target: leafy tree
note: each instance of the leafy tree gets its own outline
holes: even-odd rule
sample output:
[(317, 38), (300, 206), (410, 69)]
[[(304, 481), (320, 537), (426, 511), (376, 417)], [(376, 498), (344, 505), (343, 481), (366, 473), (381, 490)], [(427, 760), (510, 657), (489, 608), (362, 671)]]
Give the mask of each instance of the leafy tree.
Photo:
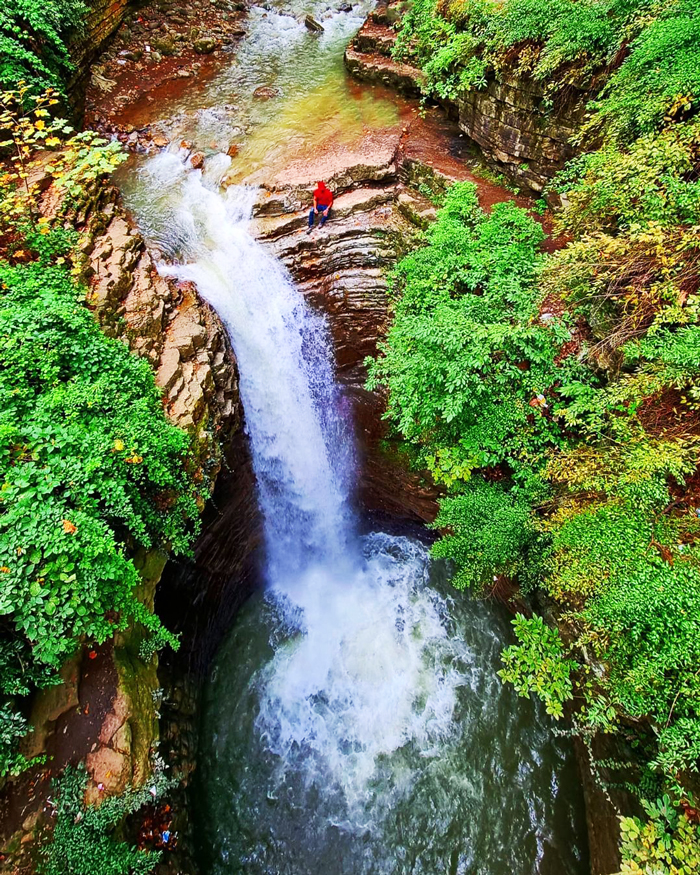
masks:
[(452, 187), (424, 246), (403, 259), (390, 277), (397, 295), (393, 324), (377, 361), (370, 363), (370, 387), (384, 382), (390, 390), (388, 414), (407, 439), (427, 448), (423, 457), (440, 481), (450, 476), (445, 468), (462, 470), (467, 479), (470, 469), (503, 463), (508, 455), (513, 464), (538, 456), (559, 433), (548, 416), (534, 414), (530, 402), (550, 387), (556, 378), (554, 360), (559, 344), (569, 333), (556, 321), (541, 323), (537, 317), (541, 297), (536, 283), (542, 228), (522, 210), (510, 204), (497, 204), (489, 216), (478, 208), (474, 184), (462, 182)]
[(0, 8), (0, 87), (4, 89), (14, 88), (17, 82), (25, 80), (33, 92), (39, 92), (50, 86), (61, 90), (63, 82), (72, 69), (72, 64), (66, 44), (68, 35), (80, 28), (88, 7), (83, 0), (14, 0)]
[(655, 5), (654, 10), (657, 17), (646, 26), (632, 44), (630, 55), (606, 83), (600, 100), (591, 107), (597, 111), (589, 128), (598, 129), (602, 126), (609, 137), (617, 141), (629, 142), (642, 135), (657, 131), (670, 122), (680, 121), (697, 112), (700, 102), (700, 10), (694, 0), (676, 0), (668, 4)]

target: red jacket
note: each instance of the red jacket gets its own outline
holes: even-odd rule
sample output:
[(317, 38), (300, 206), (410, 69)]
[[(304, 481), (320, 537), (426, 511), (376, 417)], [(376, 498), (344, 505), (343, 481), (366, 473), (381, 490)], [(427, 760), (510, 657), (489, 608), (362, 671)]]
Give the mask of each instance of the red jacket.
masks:
[(323, 184), (319, 184), (315, 191), (313, 196), (316, 201), (317, 206), (330, 207), (333, 202), (333, 193)]

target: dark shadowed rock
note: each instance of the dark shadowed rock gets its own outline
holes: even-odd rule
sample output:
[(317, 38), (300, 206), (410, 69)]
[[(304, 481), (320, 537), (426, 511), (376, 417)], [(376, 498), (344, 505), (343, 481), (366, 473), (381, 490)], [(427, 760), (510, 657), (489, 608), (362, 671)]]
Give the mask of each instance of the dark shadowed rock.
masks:
[(305, 26), (311, 31), (315, 33), (320, 33), (324, 31), (323, 26), (310, 15), (307, 15), (304, 20)]

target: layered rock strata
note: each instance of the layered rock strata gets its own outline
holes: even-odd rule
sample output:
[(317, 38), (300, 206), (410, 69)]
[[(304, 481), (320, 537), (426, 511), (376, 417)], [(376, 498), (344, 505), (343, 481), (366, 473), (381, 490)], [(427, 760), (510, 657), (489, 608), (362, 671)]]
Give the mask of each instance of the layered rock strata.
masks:
[[(477, 178), (459, 132), (437, 108), (423, 113), (415, 106), (401, 127), (366, 133), (358, 143), (319, 153), (302, 161), (291, 160), (284, 169), (269, 177), (259, 173), (252, 181), (262, 186), (254, 212), (253, 232), (287, 266), (297, 286), (314, 307), (326, 313), (333, 336), (338, 375), (352, 406), (360, 452), (358, 501), (364, 509), (406, 521), (425, 522), (435, 518), (437, 492), (429, 479), (407, 474), (405, 459), (400, 457), (400, 443), (392, 441), (382, 418), (386, 399), (365, 389), (367, 356), (374, 356), (389, 326), (390, 302), (386, 272), (414, 243), (418, 234), (433, 220), (436, 210), (430, 192), (438, 196), (452, 181), (467, 180), (477, 183), (481, 204), (487, 209), (495, 202), (514, 199), (511, 192)], [(336, 194), (331, 217), (324, 228), (305, 234), (315, 181), (324, 178)]]
[(91, 205), (83, 251), (86, 255), (86, 271), (89, 275), (89, 301), (108, 334), (122, 334), (134, 351), (150, 360), (156, 374), (156, 382), (163, 389), (165, 410), (172, 422), (195, 434), (198, 453), (207, 468), (207, 476), (213, 482), (218, 471), (220, 457), (216, 434), (236, 431), (240, 418), (235, 360), (226, 332), (217, 315), (198, 295), (195, 287), (160, 275), (142, 237), (121, 206), (115, 188), (101, 189), (98, 201)]
[[(466, 91), (456, 101), (442, 100), (443, 107), (457, 119), (461, 130), (480, 147), (489, 164), (529, 193), (540, 195), (547, 184), (575, 153), (571, 142), (583, 119), (589, 92), (574, 89), (553, 108), (540, 84), (519, 76), (503, 74), (498, 79), (491, 77), (485, 88)], [(391, 53), (396, 40), (396, 32), (392, 23), (397, 18), (394, 6), (380, 5), (368, 18), (346, 52), (345, 59), (348, 70), (356, 77), (364, 81), (382, 83), (406, 94), (420, 95), (424, 84), (424, 75), (420, 69), (392, 60)]]

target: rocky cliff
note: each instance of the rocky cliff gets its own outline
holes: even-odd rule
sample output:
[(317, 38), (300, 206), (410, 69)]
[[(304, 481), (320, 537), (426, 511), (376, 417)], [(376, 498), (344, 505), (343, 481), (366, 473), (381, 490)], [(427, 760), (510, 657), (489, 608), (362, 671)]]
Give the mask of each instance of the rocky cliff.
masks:
[[(230, 446), (241, 425), (236, 363), (223, 325), (192, 286), (161, 277), (143, 239), (122, 206), (117, 188), (96, 183), (83, 203), (67, 217), (81, 235), (82, 271), (88, 285), (88, 302), (109, 335), (122, 337), (132, 349), (152, 362), (169, 419), (192, 434), (193, 458), (205, 491), (212, 488), (223, 462), (223, 448)], [(34, 871), (30, 860), (32, 839), (48, 813), (46, 806), (51, 780), (67, 764), (86, 763), (90, 779), (86, 798), (91, 802), (143, 782), (150, 773), (158, 739), (159, 676), (157, 658), (143, 660), (138, 650), (144, 634), (135, 627), (97, 648), (84, 648), (63, 668), (63, 684), (43, 690), (35, 699), (30, 718), (33, 731), (24, 743), (28, 756), (44, 755), (47, 764), (31, 770), (4, 788), (0, 802), (2, 821), (0, 868), (19, 873)], [(134, 559), (141, 576), (140, 598), (151, 607), (168, 557), (163, 551), (138, 551)], [(61, 195), (53, 186), (51, 176), (38, 171), (35, 181), (43, 188), (42, 213), (51, 218), (61, 206)]]
[[(288, 267), (297, 286), (315, 307), (327, 314), (333, 337), (338, 375), (352, 409), (360, 452), (358, 501), (365, 510), (408, 521), (429, 522), (436, 516), (436, 490), (430, 481), (407, 473), (405, 459), (400, 456), (400, 442), (392, 440), (383, 422), (384, 398), (365, 389), (365, 357), (374, 355), (388, 327), (391, 299), (387, 286), (386, 272), (411, 246), (436, 213), (431, 191), (437, 198), (452, 181), (467, 180), (475, 183), (484, 209), (499, 201), (515, 199), (512, 193), (475, 175), (474, 161), (457, 127), (438, 109), (423, 111), (413, 103), (399, 126), (365, 133), (360, 140), (350, 145), (334, 144), (332, 150), (321, 149), (316, 157), (290, 161), (284, 169), (271, 176), (263, 170), (253, 181), (261, 187), (254, 213), (253, 233)], [(305, 234), (313, 189), (317, 179), (325, 179), (336, 193), (331, 218), (324, 228)], [(522, 206), (528, 206), (526, 199), (517, 199)]]
[[(455, 101), (443, 101), (443, 106), (458, 122), (460, 129), (479, 146), (488, 163), (527, 192), (539, 196), (547, 184), (575, 153), (571, 140), (582, 120), (589, 93), (572, 90), (553, 107), (545, 98), (544, 89), (539, 84), (522, 77), (504, 75), (498, 78), (492, 76), (484, 89), (473, 89), (463, 94)], [(365, 81), (382, 83), (407, 94), (420, 95), (424, 79), (423, 73), (415, 67), (394, 61), (390, 56), (397, 36), (392, 22), (396, 20), (396, 11), (392, 5), (380, 4), (367, 20), (346, 52), (346, 66), (353, 75)]]
[(68, 91), (73, 96), (78, 116), (82, 115), (85, 94), (91, 71), (91, 65), (121, 25), (130, 9), (136, 6), (136, 0), (88, 0), (87, 4), (88, 10), (82, 30), (74, 36), (70, 49), (75, 71), (71, 80), (68, 84)]

